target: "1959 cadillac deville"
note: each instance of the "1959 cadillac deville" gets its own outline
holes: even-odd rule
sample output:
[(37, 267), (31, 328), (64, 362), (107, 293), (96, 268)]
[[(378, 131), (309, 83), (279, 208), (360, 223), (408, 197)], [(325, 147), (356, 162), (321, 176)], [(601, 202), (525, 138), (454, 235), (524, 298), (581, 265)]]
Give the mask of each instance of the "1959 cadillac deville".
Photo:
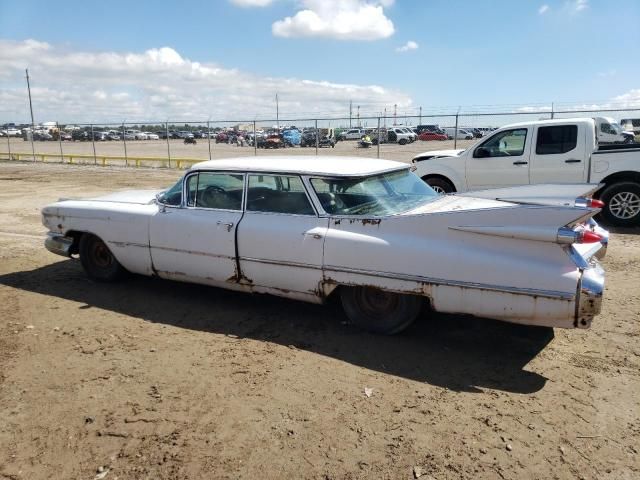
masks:
[(389, 334), (405, 329), (418, 315), (426, 301), (434, 311), (469, 314), (523, 324), (571, 328), (588, 328), (601, 307), (605, 275), (596, 258), (604, 256), (609, 234), (591, 219), (603, 204), (587, 197), (598, 187), (594, 185), (537, 185), (440, 196), (411, 172), (410, 165), (386, 160), (342, 157), (298, 157), (289, 156), (208, 161), (194, 165), (175, 185), (164, 191), (128, 191), (86, 200), (61, 200), (42, 209), (43, 224), (50, 230), (45, 245), (51, 252), (66, 256), (77, 255), (90, 279), (114, 282), (127, 272), (250, 292), (267, 293), (321, 304), (332, 295), (339, 295), (345, 312), (354, 324), (370, 331)]

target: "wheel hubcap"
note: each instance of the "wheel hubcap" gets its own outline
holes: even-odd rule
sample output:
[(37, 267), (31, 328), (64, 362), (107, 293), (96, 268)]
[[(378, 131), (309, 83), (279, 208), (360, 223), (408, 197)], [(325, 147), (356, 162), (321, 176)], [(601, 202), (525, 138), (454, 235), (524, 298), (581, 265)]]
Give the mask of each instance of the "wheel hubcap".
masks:
[(394, 311), (397, 307), (398, 303), (398, 296), (392, 293), (374, 288), (361, 288), (359, 294), (358, 302), (362, 311), (369, 316), (379, 318), (383, 318)]
[(612, 197), (609, 201), (608, 207), (611, 213), (616, 217), (622, 219), (630, 219), (640, 214), (640, 196), (632, 192), (619, 192)]
[(438, 186), (434, 186), (432, 185), (431, 187), (437, 194), (442, 195), (446, 194), (446, 192), (442, 187)]
[(91, 256), (93, 260), (95, 265), (101, 268), (105, 268), (109, 267), (112, 263), (113, 258), (110, 252), (104, 243), (100, 241), (95, 241), (92, 246), (91, 251)]

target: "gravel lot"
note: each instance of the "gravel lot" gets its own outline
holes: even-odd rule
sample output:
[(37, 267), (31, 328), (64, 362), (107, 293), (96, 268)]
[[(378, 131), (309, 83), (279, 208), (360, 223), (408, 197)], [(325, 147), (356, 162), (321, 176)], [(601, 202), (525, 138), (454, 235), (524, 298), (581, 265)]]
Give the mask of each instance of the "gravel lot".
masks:
[[(196, 145), (185, 145), (182, 140), (170, 140), (168, 149), (167, 140), (143, 140), (126, 142), (127, 156), (132, 157), (158, 157), (167, 158), (169, 149), (173, 158), (180, 158), (204, 160), (209, 159), (209, 142), (205, 139), (198, 139)], [(408, 145), (390, 144), (381, 144), (380, 149), (381, 158), (403, 161), (409, 161), (418, 153), (431, 150), (454, 149), (454, 141), (417, 141)], [(354, 155), (366, 157), (376, 157), (377, 147), (367, 149), (357, 148), (357, 141), (342, 141), (337, 143), (335, 148), (319, 148), (319, 155)], [(239, 147), (222, 143), (218, 144), (211, 140), (211, 158), (226, 158), (236, 156), (254, 155), (257, 151), (250, 146)], [(27, 142), (19, 138), (11, 138), (9, 145), (6, 138), (0, 138), (0, 158), (8, 158), (9, 148), (12, 154), (17, 153), (32, 154), (31, 142)], [(124, 156), (124, 141), (103, 141), (95, 142), (96, 156)], [(93, 156), (93, 142), (62, 142), (63, 155), (86, 155)], [(278, 149), (257, 149), (258, 155), (313, 155), (317, 152), (315, 148), (294, 147)], [(43, 153), (57, 155), (48, 161), (60, 161), (60, 143), (52, 141), (38, 141), (33, 143), (36, 154)], [(458, 140), (456, 148), (465, 148), (475, 143), (475, 141)], [(83, 160), (89, 164), (94, 162), (93, 158)], [(124, 162), (112, 162), (118, 164)]]
[[(604, 266), (608, 274), (604, 308), (589, 331), (567, 331), (517, 326), (488, 320), (453, 316), (426, 316), (401, 335), (386, 338), (362, 333), (345, 324), (340, 309), (139, 277), (114, 285), (95, 284), (85, 277), (78, 262), (53, 255), (44, 250), (39, 208), (61, 196), (90, 196), (120, 189), (167, 187), (180, 175), (176, 170), (109, 168), (0, 161), (0, 479), (94, 479), (100, 468), (106, 479), (285, 479), (413, 479), (635, 479), (640, 478), (640, 293), (640, 230), (614, 232)], [(343, 154), (349, 143), (334, 150)]]

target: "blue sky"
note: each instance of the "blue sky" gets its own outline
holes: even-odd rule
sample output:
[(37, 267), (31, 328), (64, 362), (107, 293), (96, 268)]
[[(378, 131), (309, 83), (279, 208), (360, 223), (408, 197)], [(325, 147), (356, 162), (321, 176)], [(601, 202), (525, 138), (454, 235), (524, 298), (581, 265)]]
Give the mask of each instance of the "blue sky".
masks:
[[(5, 91), (0, 119), (20, 114), (25, 67), (30, 67), (40, 103), (55, 94), (50, 107), (71, 116), (93, 110), (97, 116), (118, 116), (123, 108), (135, 116), (188, 114), (221, 116), (225, 113), (240, 115), (261, 114), (261, 101), (269, 105), (274, 90), (280, 90), (284, 110), (328, 113), (340, 110), (351, 94), (342, 86), (380, 86), (383, 90), (357, 89), (353, 100), (372, 112), (397, 103), (407, 110), (423, 107), (544, 104), (555, 103), (604, 105), (613, 102), (640, 102), (640, 63), (637, 54), (640, 42), (640, 2), (620, 2), (589, 0), (533, 1), (471, 1), (345, 0), (281, 0), (191, 1), (187, 3), (143, 2), (58, 2), (53, 9), (51, 2), (36, 1), (22, 2), (1, 0), (0, 9), (0, 68), (0, 89)], [(155, 78), (155, 66), (122, 73), (121, 81), (91, 65), (84, 71), (81, 60), (65, 67), (69, 55), (115, 55), (125, 62), (128, 54), (141, 55), (166, 46), (177, 53), (181, 70), (172, 81), (170, 70)], [(235, 87), (227, 91), (224, 82), (180, 83), (188, 68), (193, 81), (193, 72), (193, 63), (219, 69)], [(340, 5), (355, 14), (355, 21), (345, 22), (356, 31), (333, 31), (339, 19), (332, 17)], [(291, 21), (278, 35), (272, 25), (289, 17)], [(314, 21), (325, 22), (324, 31), (310, 36)], [(30, 39), (48, 47), (20, 49)], [(397, 51), (411, 40), (418, 48)], [(117, 58), (105, 68), (119, 71)], [(22, 59), (7, 53), (7, 49), (21, 52)], [(194, 97), (193, 89), (204, 92), (200, 100)], [(164, 92), (154, 92), (154, 85), (164, 86)], [(320, 82), (326, 82), (326, 100)], [(266, 6), (240, 5), (265, 2)], [(307, 90), (303, 81), (314, 83)]]

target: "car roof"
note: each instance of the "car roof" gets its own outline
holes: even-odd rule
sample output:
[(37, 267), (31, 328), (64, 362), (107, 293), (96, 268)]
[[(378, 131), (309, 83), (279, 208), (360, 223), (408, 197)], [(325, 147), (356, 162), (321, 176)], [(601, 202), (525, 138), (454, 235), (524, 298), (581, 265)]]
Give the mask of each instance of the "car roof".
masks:
[(336, 156), (258, 156), (211, 160), (195, 164), (190, 169), (195, 170), (215, 170), (283, 173), (292, 173), (304, 175), (333, 176), (364, 176), (411, 168), (409, 164), (388, 160), (358, 157)]

